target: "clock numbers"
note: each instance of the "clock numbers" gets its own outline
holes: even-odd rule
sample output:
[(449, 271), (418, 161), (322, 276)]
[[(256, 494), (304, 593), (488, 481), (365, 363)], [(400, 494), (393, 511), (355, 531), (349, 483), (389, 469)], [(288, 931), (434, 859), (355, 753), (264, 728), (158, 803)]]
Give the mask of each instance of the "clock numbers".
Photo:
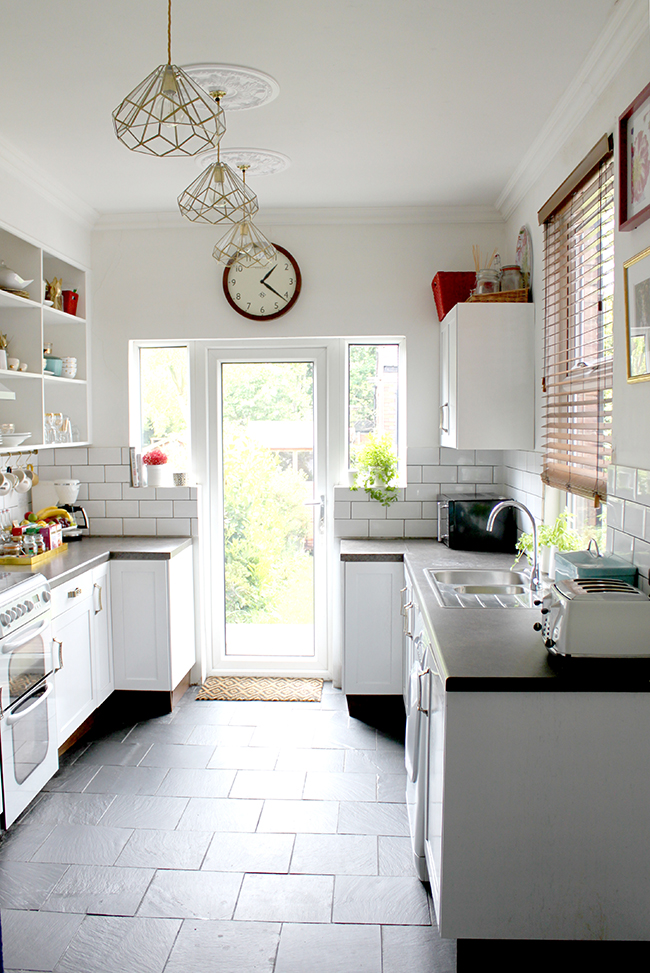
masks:
[(290, 253), (277, 246), (279, 260), (263, 266), (245, 266), (240, 262), (234, 263), (223, 272), (223, 288), (231, 307), (243, 315), (252, 319), (265, 320), (278, 317), (291, 308), (299, 296), (301, 288), (301, 277), (299, 268)]

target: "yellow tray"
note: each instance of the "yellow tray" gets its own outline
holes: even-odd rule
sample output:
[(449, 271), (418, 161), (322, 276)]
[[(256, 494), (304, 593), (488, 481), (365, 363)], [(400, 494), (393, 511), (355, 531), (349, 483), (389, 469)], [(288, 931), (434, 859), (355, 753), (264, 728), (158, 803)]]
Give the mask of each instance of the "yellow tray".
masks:
[(33, 566), (37, 565), (54, 557), (65, 552), (68, 546), (67, 543), (62, 543), (59, 547), (33, 556), (0, 556), (0, 565), (10, 565)]

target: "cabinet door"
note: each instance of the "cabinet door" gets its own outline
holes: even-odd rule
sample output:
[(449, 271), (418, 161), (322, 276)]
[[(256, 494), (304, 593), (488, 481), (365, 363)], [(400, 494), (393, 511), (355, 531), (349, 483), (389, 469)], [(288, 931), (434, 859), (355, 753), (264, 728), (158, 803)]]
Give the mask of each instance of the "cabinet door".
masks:
[(171, 670), (171, 689), (175, 688), (196, 662), (193, 575), (193, 549), (189, 547), (180, 552), (168, 562)]
[(95, 709), (93, 693), (93, 672), (91, 652), (92, 600), (85, 598), (53, 620), (55, 679), (58, 747), (63, 744)]
[(440, 442), (442, 446), (456, 447), (456, 317), (453, 311), (448, 313), (441, 325), (440, 342), (440, 397), (439, 418)]
[(402, 694), (402, 635), (401, 590), (404, 585), (404, 570), (402, 562), (345, 562), (344, 656), (343, 661), (343, 689), (346, 694)]
[(111, 607), (114, 657), (115, 690), (169, 691), (174, 688), (171, 683), (170, 634), (167, 561), (158, 560), (118, 560), (110, 561), (111, 581)]
[(440, 924), (441, 865), (442, 859), (444, 770), (445, 714), (445, 690), (430, 644), (428, 633), (423, 636), (427, 642), (424, 661), (424, 668), (427, 672), (429, 695), (428, 779), (427, 779), (425, 825), (425, 853), (431, 888), (437, 919)]
[(92, 647), (94, 694), (96, 707), (102, 704), (114, 689), (111, 620), (111, 600), (109, 562), (92, 571)]

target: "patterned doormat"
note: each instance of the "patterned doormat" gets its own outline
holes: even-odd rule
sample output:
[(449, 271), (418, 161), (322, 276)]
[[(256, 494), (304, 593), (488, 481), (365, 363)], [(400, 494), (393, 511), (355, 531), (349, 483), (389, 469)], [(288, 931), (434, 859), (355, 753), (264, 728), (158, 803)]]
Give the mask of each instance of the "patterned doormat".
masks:
[(200, 689), (196, 697), (197, 700), (223, 700), (320, 702), (324, 680), (316, 678), (254, 677), (208, 677)]

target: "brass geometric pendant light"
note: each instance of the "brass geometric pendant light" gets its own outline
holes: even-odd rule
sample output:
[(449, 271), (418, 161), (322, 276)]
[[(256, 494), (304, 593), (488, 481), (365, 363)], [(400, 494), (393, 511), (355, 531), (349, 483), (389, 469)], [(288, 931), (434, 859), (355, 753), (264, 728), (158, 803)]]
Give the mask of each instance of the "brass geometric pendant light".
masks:
[[(261, 232), (251, 220), (252, 213), (245, 205), (243, 216), (239, 222), (235, 223), (217, 243), (214, 248), (213, 253), (214, 259), (221, 263), (228, 265), (234, 262), (240, 262), (244, 267), (268, 265), (277, 258), (277, 252), (274, 246)], [(247, 165), (239, 165), (242, 172), (244, 187)]]
[(117, 138), (130, 149), (160, 157), (192, 156), (218, 144), (225, 131), (225, 116), (218, 103), (180, 68), (171, 63), (171, 0), (168, 0), (168, 62), (158, 67), (127, 96), (113, 113), (114, 128)]

